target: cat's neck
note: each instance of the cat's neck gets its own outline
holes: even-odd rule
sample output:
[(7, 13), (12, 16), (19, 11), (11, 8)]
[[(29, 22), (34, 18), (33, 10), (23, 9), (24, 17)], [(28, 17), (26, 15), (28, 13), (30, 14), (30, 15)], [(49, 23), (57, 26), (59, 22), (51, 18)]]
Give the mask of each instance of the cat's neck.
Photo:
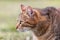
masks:
[[(46, 33), (40, 36), (36, 36), (41, 32), (37, 32), (37, 34), (34, 33), (36, 32), (32, 33), (33, 37), (33, 40), (54, 40), (52, 39), (54, 35), (55, 34), (51, 31), (51, 27), (49, 27), (46, 31)], [(39, 31), (38, 29), (37, 31)]]

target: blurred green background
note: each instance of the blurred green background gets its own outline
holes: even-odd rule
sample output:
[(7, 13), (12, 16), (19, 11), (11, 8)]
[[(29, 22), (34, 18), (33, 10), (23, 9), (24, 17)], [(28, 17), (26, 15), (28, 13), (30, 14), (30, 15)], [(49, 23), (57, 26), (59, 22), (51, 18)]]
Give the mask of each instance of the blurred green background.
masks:
[(24, 40), (27, 35), (30, 35), (29, 32), (24, 33), (20, 33), (16, 31), (16, 23), (17, 21), (16, 20), (20, 12), (20, 4), (29, 5), (35, 8), (35, 7), (39, 8), (43, 8), (52, 6), (58, 8), (60, 7), (60, 0), (0, 0), (0, 40)]

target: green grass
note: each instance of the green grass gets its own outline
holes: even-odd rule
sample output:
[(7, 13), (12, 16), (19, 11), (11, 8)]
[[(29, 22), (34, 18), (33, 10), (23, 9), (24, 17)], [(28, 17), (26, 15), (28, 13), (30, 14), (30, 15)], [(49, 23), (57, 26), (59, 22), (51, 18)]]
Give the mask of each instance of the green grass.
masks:
[(25, 0), (21, 1), (23, 0), (19, 1), (21, 0), (18, 1), (14, 0), (16, 1), (12, 0), (13, 1), (9, 0), (11, 1), (5, 1), (7, 0), (3, 1), (0, 0), (0, 40), (24, 40), (24, 38), (25, 38), (27, 34), (25, 33), (18, 33), (16, 30), (16, 20), (20, 12), (20, 4), (29, 5), (33, 7), (42, 8), (49, 7), (47, 6), (52, 6), (58, 8), (60, 7), (60, 1), (58, 0), (56, 0), (52, 1), (54, 0), (46, 1), (48, 0), (44, 1), (42, 0), (34, 1), (36, 0), (32, 1), (28, 0), (28, 1)]
[[(0, 40), (24, 40), (26, 38), (26, 34), (22, 33), (12, 32), (0, 32)], [(27, 36), (28, 36), (28, 35), (27, 34)]]

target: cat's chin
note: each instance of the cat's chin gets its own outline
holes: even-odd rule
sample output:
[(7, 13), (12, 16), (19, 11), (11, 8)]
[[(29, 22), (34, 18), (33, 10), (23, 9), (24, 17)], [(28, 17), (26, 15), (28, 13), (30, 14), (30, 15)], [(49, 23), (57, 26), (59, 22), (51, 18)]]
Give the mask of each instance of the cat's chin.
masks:
[(18, 32), (27, 32), (31, 30), (27, 28), (22, 28), (24, 29), (17, 29)]

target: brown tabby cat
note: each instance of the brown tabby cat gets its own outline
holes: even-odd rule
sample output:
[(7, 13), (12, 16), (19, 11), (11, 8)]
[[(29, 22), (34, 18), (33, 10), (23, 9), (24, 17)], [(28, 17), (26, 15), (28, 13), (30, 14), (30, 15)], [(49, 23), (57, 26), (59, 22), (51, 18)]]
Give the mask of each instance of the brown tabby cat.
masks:
[(55, 33), (54, 28), (55, 28), (57, 23), (56, 20), (56, 18), (59, 22), (59, 17), (58, 13), (59, 13), (56, 8), (52, 7), (48, 7), (43, 9), (35, 8), (30, 7), (32, 6), (27, 6), (21, 5), (21, 13), (19, 15), (17, 23), (16, 29), (23, 32), (30, 30), (32, 30), (33, 39), (31, 40), (55, 40), (56, 36), (55, 38)]

